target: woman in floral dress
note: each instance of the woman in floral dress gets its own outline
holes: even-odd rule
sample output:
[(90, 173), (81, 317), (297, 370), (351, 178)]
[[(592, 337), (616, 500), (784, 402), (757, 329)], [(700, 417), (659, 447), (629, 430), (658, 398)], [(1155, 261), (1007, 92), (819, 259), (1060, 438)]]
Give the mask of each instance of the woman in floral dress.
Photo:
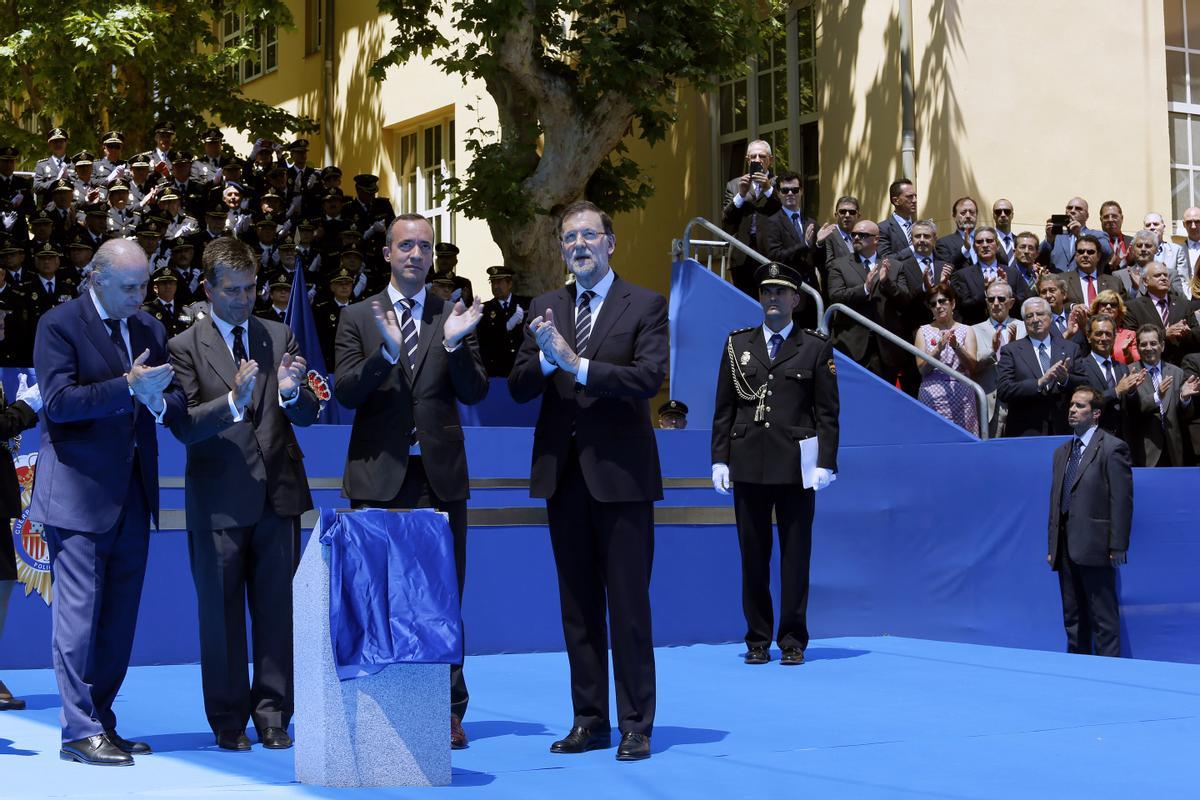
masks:
[[(972, 374), (976, 366), (975, 340), (970, 327), (953, 319), (957, 297), (948, 282), (932, 288), (927, 294), (927, 302), (933, 317), (932, 323), (921, 326), (917, 332), (914, 343), (922, 352), (967, 376)], [(922, 376), (918, 394), (918, 400), (974, 435), (979, 435), (978, 406), (975, 394), (968, 385), (935, 368), (926, 360), (918, 358), (918, 368)]]

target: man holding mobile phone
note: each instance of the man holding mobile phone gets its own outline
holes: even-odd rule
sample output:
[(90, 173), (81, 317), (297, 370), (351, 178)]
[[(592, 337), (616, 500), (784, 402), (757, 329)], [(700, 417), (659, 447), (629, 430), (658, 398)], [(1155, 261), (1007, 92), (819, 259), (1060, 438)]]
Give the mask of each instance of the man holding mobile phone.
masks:
[[(773, 158), (770, 144), (764, 140), (754, 140), (747, 145), (744, 174), (729, 181), (725, 190), (722, 217), (722, 228), (740, 242), (759, 252), (765, 250), (765, 241), (760, 241), (760, 230), (765, 235), (765, 221), (779, 211), (782, 206), (774, 187)], [(758, 295), (753, 278), (757, 263), (735, 247), (729, 256), (733, 283), (752, 297)]]
[(1063, 273), (1075, 268), (1075, 244), (1079, 237), (1089, 233), (1100, 241), (1101, 251), (1100, 264), (1107, 264), (1112, 254), (1106, 235), (1101, 231), (1088, 228), (1086, 224), (1089, 214), (1088, 202), (1080, 197), (1074, 197), (1067, 201), (1065, 215), (1052, 215), (1047, 221), (1044, 238), (1038, 260), (1042, 263), (1049, 264)]

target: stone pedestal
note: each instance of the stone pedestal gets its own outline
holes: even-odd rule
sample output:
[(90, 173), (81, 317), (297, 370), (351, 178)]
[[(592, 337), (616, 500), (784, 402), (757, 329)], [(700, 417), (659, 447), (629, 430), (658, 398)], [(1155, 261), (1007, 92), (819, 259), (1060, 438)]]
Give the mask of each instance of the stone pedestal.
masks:
[(294, 580), (295, 756), (296, 779), (302, 783), (333, 787), (447, 786), (451, 781), (451, 752), (449, 744), (449, 666), (445, 664), (394, 664), (373, 675), (346, 681), (338, 680), (331, 645), (329, 612), (330, 548), (320, 544), (315, 534), (310, 538)]

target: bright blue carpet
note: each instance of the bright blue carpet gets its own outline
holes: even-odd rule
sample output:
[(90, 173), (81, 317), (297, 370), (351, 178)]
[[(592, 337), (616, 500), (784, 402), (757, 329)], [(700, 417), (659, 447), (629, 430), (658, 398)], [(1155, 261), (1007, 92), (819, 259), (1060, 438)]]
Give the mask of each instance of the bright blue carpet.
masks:
[(893, 638), (841, 638), (813, 642), (803, 667), (744, 666), (737, 644), (658, 649), (658, 721), (649, 762), (616, 764), (613, 749), (574, 756), (552, 756), (547, 748), (570, 724), (566, 658), (562, 653), (476, 657), (467, 662), (472, 701), (466, 725), (472, 747), (454, 755), (454, 786), (419, 790), (329, 790), (293, 783), (293, 752), (225, 753), (214, 748), (204, 720), (196, 665), (132, 668), (117, 706), (121, 733), (148, 740), (157, 752), (128, 769), (100, 769), (61, 762), (58, 757), (58, 701), (51, 671), (6, 672), (8, 686), (29, 701), (30, 711), (0, 714), (0, 797), (167, 798), (436, 797), (531, 798), (1061, 798), (1196, 797), (1200, 780), (1200, 665), (1092, 658), (1044, 652)]

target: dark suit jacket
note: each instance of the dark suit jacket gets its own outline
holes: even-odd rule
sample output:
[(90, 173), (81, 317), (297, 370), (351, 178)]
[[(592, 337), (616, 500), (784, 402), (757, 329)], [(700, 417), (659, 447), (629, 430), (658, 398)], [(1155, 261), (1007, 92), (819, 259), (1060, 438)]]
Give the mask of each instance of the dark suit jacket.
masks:
[[(1109, 387), (1103, 370), (1092, 355), (1089, 348), (1081, 348), (1079, 356), (1074, 360), (1071, 367), (1070, 386), (1072, 390), (1080, 386), (1090, 386), (1102, 392), (1104, 396), (1104, 407), (1099, 424), (1104, 431), (1119, 438), (1125, 438), (1125, 401), (1116, 394), (1115, 387)], [(1130, 372), (1128, 367), (1112, 358), (1112, 366), (1115, 382), (1118, 383)]]
[(744, 352), (753, 357), (737, 369), (754, 390), (767, 383), (773, 394), (768, 402), (773, 409), (763, 421), (754, 421), (757, 400), (743, 401), (735, 391), (733, 372), (727, 348), (722, 350), (718, 375), (712, 433), (712, 462), (728, 464), (732, 481), (763, 484), (802, 484), (798, 441), (818, 436), (817, 466), (837, 472), (839, 397), (831, 343), (825, 336), (795, 327), (781, 344), (773, 362), (769, 357), (762, 326), (732, 332), (729, 337), (736, 362)]
[(188, 412), (172, 424), (172, 432), (187, 448), (185, 503), (189, 531), (208, 531), (250, 526), (259, 520), (267, 502), (278, 516), (295, 517), (313, 507), (300, 449), (290, 425), (308, 426), (316, 421), (320, 406), (314, 391), (305, 383), (296, 401), (284, 409), (279, 405), (277, 369), (284, 353), (301, 355), (290, 329), (280, 324), (251, 317), (247, 322), (248, 354), (260, 367), (250, 404), (244, 409), (242, 421), (235, 424), (228, 400), (236, 371), (234, 360), (210, 317), (169, 341), (172, 363), (188, 401)]
[[(1200, 349), (1200, 332), (1194, 312), (1200, 308), (1200, 301), (1190, 300), (1171, 291), (1168, 295), (1168, 325), (1182, 320), (1187, 322), (1190, 332), (1177, 341), (1166, 341), (1162, 360), (1179, 365), (1184, 356)], [(1153, 298), (1148, 295), (1142, 295), (1127, 302), (1127, 310), (1123, 327), (1136, 330), (1140, 325), (1150, 323), (1162, 327), (1162, 320)]]
[[(1051, 265), (1061, 272), (1071, 272), (1076, 268), (1074, 249), (1075, 239), (1069, 235), (1058, 234), (1051, 245), (1050, 239), (1043, 239), (1039, 252), (1038, 262)], [(1080, 234), (1091, 234), (1099, 240), (1101, 250), (1098, 271), (1103, 272), (1104, 268), (1111, 256), (1111, 248), (1106, 234), (1099, 230), (1086, 228), (1081, 229)]]
[(469, 483), (463, 431), (456, 403), (476, 404), (486, 396), (488, 383), (474, 335), (469, 335), (453, 353), (445, 350), (442, 325), (454, 307), (426, 291), (414, 370), (408, 370), (404, 352), (395, 366), (382, 355), (383, 339), (373, 315), (372, 301), (378, 300), (385, 309), (392, 307), (387, 291), (342, 309), (335, 342), (336, 371), (334, 392), (340, 404), (357, 410), (352, 428), (343, 481), (343, 493), (352, 500), (385, 503), (397, 496), (405, 478), (414, 427), (429, 485), (443, 502), (459, 501), (469, 498)]
[[(1187, 426), (1195, 414), (1196, 400), (1185, 406), (1180, 403), (1180, 390), (1187, 376), (1183, 369), (1167, 362), (1160, 362), (1162, 379), (1172, 378), (1172, 386), (1162, 400), (1162, 410), (1160, 414), (1152, 381), (1148, 376), (1126, 401), (1126, 434), (1123, 438), (1129, 444), (1134, 465), (1140, 467), (1155, 467), (1168, 456), (1170, 465), (1183, 466), (1188, 464), (1184, 441), (1187, 434)], [(1130, 371), (1141, 371), (1144, 367), (1138, 363)]]
[[(901, 318), (903, 322), (903, 338), (912, 341), (918, 328), (932, 320), (932, 315), (926, 303), (926, 294), (924, 274), (918, 257), (911, 255), (898, 259), (892, 258), (891, 263), (897, 267), (897, 280), (902, 291), (902, 302)], [(940, 262), (930, 255), (935, 278), (940, 275), (947, 262)]]
[[(1067, 552), (1073, 562), (1087, 566), (1102, 567), (1110, 565), (1109, 551), (1128, 551), (1133, 505), (1133, 486), (1129, 448), (1123, 441), (1097, 428), (1083, 454), (1072, 485), (1068, 489), (1071, 498), (1067, 526)], [(1057, 562), (1061, 496), (1068, 458), (1073, 444), (1073, 439), (1056, 448), (1053, 459), (1048, 530), (1048, 552)]]
[[(904, 301), (897, 276), (890, 274), (889, 281), (877, 281), (869, 296), (864, 290), (868, 271), (856, 255), (836, 260), (830, 264), (828, 291), (830, 303), (843, 303), (893, 332), (901, 330), (900, 310)], [(870, 330), (845, 316), (839, 316), (834, 321), (834, 343), (857, 362), (862, 363), (868, 356), (870, 343), (875, 336)], [(907, 353), (880, 339), (879, 347), (885, 361), (896, 366), (907, 357)]]
[[(740, 208), (734, 205), (733, 198), (737, 193), (738, 178), (728, 182), (725, 191), (721, 225), (722, 229), (753, 249), (763, 252), (763, 223), (782, 207), (776, 190), (768, 196), (748, 194)], [(730, 255), (730, 264), (732, 268), (740, 268), (746, 259), (745, 254), (734, 248)], [(750, 232), (752, 228), (757, 232), (753, 237)]]
[(894, 259), (907, 257), (911, 257), (913, 253), (904, 229), (895, 219), (893, 214), (889, 213), (888, 217), (878, 223), (879, 231), (879, 236), (877, 240), (877, 254), (880, 258), (887, 257)]
[[(528, 332), (508, 381), (512, 398), (521, 404), (540, 396), (542, 400), (534, 435), (531, 475), (531, 497), (548, 498), (553, 495), (572, 448), (572, 437), (581, 472), (591, 496), (599, 502), (648, 502), (662, 499), (662, 481), (656, 440), (650, 418), (648, 400), (657, 394), (667, 373), (669, 356), (667, 306), (664, 297), (616, 277), (595, 320), (583, 357), (590, 359), (586, 387), (561, 369), (543, 376), (535, 339)], [(577, 286), (573, 284), (534, 298), (533, 309), (552, 309), (556, 320), (573, 320)], [(573, 323), (558, 328), (569, 345), (575, 348)]]
[[(1072, 269), (1064, 272), (1061, 276), (1067, 285), (1067, 305), (1074, 305), (1086, 302), (1081, 285), (1080, 274), (1077, 270)], [(1097, 296), (1101, 291), (1113, 290), (1124, 299), (1125, 294), (1123, 285), (1119, 279), (1111, 275), (1101, 273), (1098, 268), (1096, 290)]]
[[(149, 410), (131, 395), (120, 355), (88, 292), (46, 313), (39, 321), (33, 358), (44, 402), (38, 464), (29, 517), (44, 524), (73, 531), (104, 533), (115, 525), (123, 508), (131, 480), (140, 479), (152, 517), (157, 520), (159, 501), (156, 424)], [(141, 310), (127, 321), (133, 358), (149, 349), (148, 366), (168, 362), (167, 339), (162, 325)], [(165, 408), (163, 423), (169, 425), (185, 412), (186, 399), (176, 379), (164, 391)], [(140, 476), (132, 473), (136, 446)]]
[[(1043, 374), (1032, 341), (1028, 338), (1023, 338), (1002, 347), (997, 364), (997, 398), (1008, 407), (1005, 436), (1033, 436), (1069, 433), (1065, 411), (1071, 390), (1069, 376), (1065, 385), (1055, 386), (1044, 392), (1038, 388), (1037, 381)], [(1058, 337), (1050, 337), (1050, 356), (1052, 364), (1067, 358), (1073, 360), (1080, 354), (1075, 344)]]
[[(765, 220), (764, 225), (759, 232), (759, 241), (763, 246), (760, 251), (769, 258), (792, 267), (798, 271), (803, 281), (819, 291), (820, 287), (816, 279), (813, 264), (813, 256), (814, 246), (796, 229), (789, 212), (781, 207), (775, 214)], [(801, 216), (801, 229), (805, 230), (813, 221)]]
[[(517, 354), (524, 339), (524, 328), (530, 319), (530, 298), (513, 294), (510, 297), (507, 309), (503, 308), (499, 300), (494, 298), (483, 303), (482, 308), (483, 315), (477, 331), (481, 355), (485, 369), (489, 377), (507, 377), (511, 371)], [(523, 308), (526, 313), (522, 322), (511, 330), (507, 330), (507, 323), (516, 312), (518, 307)]]
[[(950, 282), (958, 298), (956, 306), (957, 315), (965, 324), (974, 325), (989, 318), (985, 295), (986, 287), (982, 269), (977, 265), (966, 263), (951, 275)], [(1021, 305), (1029, 294), (1027, 284), (1014, 276), (1006, 276), (1006, 281), (1012, 289), (1015, 298), (1014, 309), (1018, 314)]]
[[(952, 264), (956, 270), (972, 265), (972, 261), (962, 251), (965, 239), (961, 231), (956, 230), (951, 233), (939, 238), (935, 245), (935, 257), (940, 261), (944, 261)], [(998, 240), (996, 252), (996, 259), (999, 264), (1004, 265), (1008, 263), (1008, 257)]]

